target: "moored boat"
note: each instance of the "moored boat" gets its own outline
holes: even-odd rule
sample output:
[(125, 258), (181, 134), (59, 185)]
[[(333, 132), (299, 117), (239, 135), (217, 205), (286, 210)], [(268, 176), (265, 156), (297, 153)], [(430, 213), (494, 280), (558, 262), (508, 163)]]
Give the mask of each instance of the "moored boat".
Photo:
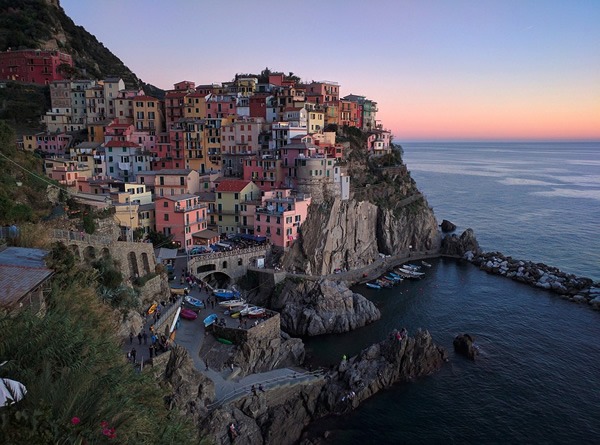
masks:
[(256, 307), (255, 308), (249, 311), (247, 315), (250, 318), (259, 318), (263, 317), (266, 313), (266, 311), (264, 308)]
[(204, 303), (200, 300), (189, 296), (185, 296), (183, 301), (183, 305), (185, 308), (193, 310), (197, 312), (202, 309), (204, 308)]
[(424, 266), (430, 268), (428, 267), (432, 267), (433, 266), (429, 263), (424, 261), (421, 261), (421, 264)]
[(368, 282), (366, 284), (367, 287), (375, 289), (381, 289), (381, 285), (379, 284)]
[(221, 307), (231, 309), (241, 306), (244, 306), (246, 302), (244, 299), (236, 299), (232, 300), (228, 300), (220, 302), (217, 304)]
[(231, 299), (238, 298), (240, 297), (240, 293), (238, 291), (223, 289), (216, 289), (213, 291), (213, 295), (218, 298), (225, 299)]
[(205, 318), (203, 322), (205, 327), (207, 327), (213, 324), (217, 321), (218, 317), (217, 314), (210, 314), (209, 316)]

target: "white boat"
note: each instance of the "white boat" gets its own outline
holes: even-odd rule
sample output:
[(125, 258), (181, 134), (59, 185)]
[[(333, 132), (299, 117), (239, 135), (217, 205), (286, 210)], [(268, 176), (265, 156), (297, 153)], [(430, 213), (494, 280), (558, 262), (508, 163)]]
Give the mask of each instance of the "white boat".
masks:
[(402, 268), (397, 269), (398, 274), (404, 278), (420, 278), (425, 274), (421, 272), (417, 272), (413, 270)]
[(424, 266), (430, 268), (428, 267), (432, 267), (432, 265), (431, 264), (424, 261), (421, 261), (421, 264)]
[(400, 267), (409, 270), (411, 270), (417, 272), (419, 269), (420, 271), (420, 266), (412, 264), (405, 264)]
[(245, 305), (245, 306), (242, 310), (241, 308), (240, 314), (243, 316), (247, 316), (251, 311), (255, 311), (256, 310), (261, 309), (261, 308), (257, 306), (253, 306)]
[(235, 299), (233, 300), (228, 300), (220, 302), (217, 304), (221, 307), (231, 309), (236, 308), (234, 307), (244, 306), (246, 302), (244, 299)]
[(266, 313), (266, 311), (264, 308), (256, 307), (255, 308), (249, 311), (247, 315), (248, 317), (253, 318), (259, 318), (263, 317)]
[(381, 285), (375, 283), (368, 282), (367, 281), (366, 286), (374, 289), (381, 289)]

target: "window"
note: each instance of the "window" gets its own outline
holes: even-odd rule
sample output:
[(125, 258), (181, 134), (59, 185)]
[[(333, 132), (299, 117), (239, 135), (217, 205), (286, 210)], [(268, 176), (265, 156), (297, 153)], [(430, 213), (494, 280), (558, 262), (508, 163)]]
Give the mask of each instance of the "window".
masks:
[(218, 195), (218, 199), (222, 199), (222, 195), (219, 191)]
[(164, 217), (164, 221), (169, 221), (169, 214), (166, 214), (165, 212)]
[(163, 206), (163, 207), (167, 208), (169, 207), (168, 202), (169, 201), (164, 201)]

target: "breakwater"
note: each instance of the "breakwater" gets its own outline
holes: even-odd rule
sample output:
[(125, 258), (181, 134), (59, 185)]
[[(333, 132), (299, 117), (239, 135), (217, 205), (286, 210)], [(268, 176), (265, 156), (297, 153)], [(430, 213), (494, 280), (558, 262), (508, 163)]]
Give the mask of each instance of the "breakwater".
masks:
[(540, 263), (516, 259), (498, 252), (488, 252), (476, 253), (468, 250), (462, 257), (486, 272), (507, 277), (513, 280), (520, 282), (558, 294), (563, 298), (576, 303), (585, 304), (596, 310), (600, 310), (600, 283), (586, 277), (580, 277), (570, 273), (566, 273), (555, 267)]

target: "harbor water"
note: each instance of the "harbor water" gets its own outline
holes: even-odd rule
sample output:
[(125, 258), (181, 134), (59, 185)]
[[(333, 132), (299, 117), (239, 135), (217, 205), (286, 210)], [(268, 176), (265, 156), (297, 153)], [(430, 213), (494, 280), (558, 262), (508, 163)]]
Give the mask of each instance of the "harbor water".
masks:
[[(326, 366), (339, 363), (342, 354), (353, 355), (370, 344), (380, 341), (392, 330), (406, 327), (411, 333), (420, 328), (430, 330), (435, 341), (450, 352), (450, 361), (440, 372), (413, 383), (398, 385), (378, 394), (350, 413), (325, 419), (311, 425), (309, 433), (319, 435), (328, 430), (331, 444), (461, 443), (596, 443), (600, 434), (597, 412), (600, 398), (600, 312), (564, 300), (551, 293), (480, 271), (468, 263), (444, 259), (432, 261), (423, 280), (402, 283), (391, 289), (373, 290), (361, 285), (353, 289), (375, 302), (383, 316), (378, 322), (344, 335), (323, 336), (305, 340), (312, 362)], [(597, 235), (600, 216), (600, 143), (417, 143), (404, 145), (404, 160), (439, 220), (447, 219), (458, 225), (458, 231), (472, 227), (484, 251), (500, 251), (511, 257), (545, 263), (575, 274), (600, 280), (600, 240)], [(474, 363), (454, 354), (451, 341), (458, 333), (472, 333), (482, 353)]]

